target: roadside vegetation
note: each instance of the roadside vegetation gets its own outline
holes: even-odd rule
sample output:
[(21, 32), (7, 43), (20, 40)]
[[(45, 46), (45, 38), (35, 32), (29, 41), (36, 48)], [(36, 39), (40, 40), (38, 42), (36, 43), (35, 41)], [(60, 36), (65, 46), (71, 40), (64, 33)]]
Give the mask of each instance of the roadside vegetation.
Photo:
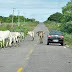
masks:
[(47, 26), (49, 30), (59, 30), (63, 32), (64, 36), (65, 44), (69, 45), (70, 48), (72, 48), (72, 0), (66, 4), (67, 5), (62, 8), (62, 13), (56, 12), (58, 13), (53, 14), (44, 22), (46, 26)]
[(12, 15), (8, 16), (10, 17), (4, 17), (0, 16), (0, 22), (1, 20), (2, 24), (0, 24), (0, 30), (4, 31), (7, 30), (13, 31), (16, 32), (24, 32), (26, 38), (27, 32), (32, 30), (37, 26), (39, 22), (37, 21), (34, 20), (36, 19), (29, 19), (22, 16), (19, 16), (19, 23), (18, 20), (18, 16), (14, 16), (14, 21), (13, 19), (14, 23), (12, 25)]
[(32, 22), (36, 20), (33, 18), (31, 19), (23, 17), (25, 16), (20, 16), (16, 15), (18, 16), (14, 15), (9, 15), (9, 17), (0, 16), (0, 21), (3, 23), (11, 23), (12, 21), (12, 17), (13, 19), (14, 24), (15, 23), (20, 22)]
[(30, 31), (34, 29), (38, 24), (38, 22), (24, 22), (26, 23), (21, 22), (20, 24), (14, 23), (13, 27), (11, 23), (2, 23), (2, 25), (0, 25), (0, 30), (4, 31), (7, 30), (13, 31), (16, 32), (24, 32), (26, 38), (26, 36), (28, 31)]

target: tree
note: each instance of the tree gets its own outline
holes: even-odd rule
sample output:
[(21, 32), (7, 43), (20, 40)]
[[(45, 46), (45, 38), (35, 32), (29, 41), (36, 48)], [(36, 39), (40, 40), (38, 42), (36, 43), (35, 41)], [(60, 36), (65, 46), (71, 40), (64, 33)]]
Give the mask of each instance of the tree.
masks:
[(72, 21), (72, 0), (66, 4), (67, 5), (62, 8), (62, 12), (64, 16), (64, 20), (65, 22)]
[(63, 15), (61, 13), (57, 12), (54, 14), (50, 15), (50, 18), (49, 16), (48, 20), (57, 22), (61, 22), (63, 17)]
[(61, 31), (69, 33), (72, 33), (72, 21), (68, 22), (67, 22), (61, 25)]
[(13, 22), (17, 23), (18, 21), (19, 18), (19, 22), (30, 22), (28, 21), (33, 22), (35, 22), (35, 19), (32, 19), (26, 18), (23, 16), (17, 16), (13, 15), (15, 16), (12, 15), (9, 15), (9, 17), (4, 17), (0, 16), (0, 21), (7, 23), (11, 23), (12, 21), (12, 17), (13, 17)]

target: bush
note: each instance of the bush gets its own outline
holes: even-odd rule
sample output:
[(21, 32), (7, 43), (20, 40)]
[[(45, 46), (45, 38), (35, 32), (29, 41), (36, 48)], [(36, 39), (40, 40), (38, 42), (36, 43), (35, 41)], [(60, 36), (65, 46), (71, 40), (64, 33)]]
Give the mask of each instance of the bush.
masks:
[(61, 24), (61, 31), (71, 34), (69, 33), (72, 33), (72, 21), (68, 22), (64, 24)]
[(57, 12), (51, 15), (50, 16), (46, 21), (50, 21), (48, 20), (52, 21), (59, 22), (60, 24), (63, 18), (63, 14), (62, 14), (58, 12)]
[(65, 44), (69, 45), (72, 49), (72, 34), (63, 33), (64, 35)]
[(0, 30), (4, 31), (7, 30), (13, 31), (16, 32), (24, 32), (25, 36), (26, 36), (28, 31), (32, 30), (37, 26), (38, 22), (27, 22), (23, 23), (23, 22), (18, 25), (17, 23), (14, 23), (14, 27), (12, 27), (12, 24), (8, 23), (10, 24), (5, 23), (5, 24), (0, 25)]

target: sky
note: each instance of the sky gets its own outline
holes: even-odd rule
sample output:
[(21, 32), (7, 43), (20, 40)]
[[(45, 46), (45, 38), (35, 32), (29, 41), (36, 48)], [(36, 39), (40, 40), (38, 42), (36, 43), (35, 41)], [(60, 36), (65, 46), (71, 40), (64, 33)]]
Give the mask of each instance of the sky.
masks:
[(6, 17), (13, 13), (13, 8), (15, 8), (14, 11), (14, 15), (18, 15), (18, 10), (20, 12), (19, 15), (22, 15), (27, 18), (34, 18), (38, 21), (42, 22), (47, 20), (47, 19), (50, 15), (55, 13), (58, 12), (62, 13), (62, 7), (66, 5), (68, 1), (69, 2), (71, 0), (0, 0), (0, 16), (5, 16)]

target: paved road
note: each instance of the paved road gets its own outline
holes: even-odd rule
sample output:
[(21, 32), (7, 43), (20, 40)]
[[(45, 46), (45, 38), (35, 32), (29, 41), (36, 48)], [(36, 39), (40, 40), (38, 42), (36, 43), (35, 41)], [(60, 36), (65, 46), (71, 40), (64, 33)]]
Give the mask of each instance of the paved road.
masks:
[[(27, 36), (24, 41), (23, 41), (18, 45), (17, 46), (17, 47), (8, 48), (2, 49), (0, 51), (0, 72), (17, 72), (17, 71), (19, 72), (20, 69), (22, 69), (22, 72), (72, 72), (72, 50), (69, 49), (64, 46), (60, 46), (59, 44), (51, 44), (48, 46), (46, 45), (47, 41), (47, 38), (48, 30), (43, 23), (41, 23), (34, 29), (35, 35), (35, 39), (34, 41), (30, 41), (32, 40), (30, 36)], [(35, 33), (40, 30), (43, 30), (45, 32), (43, 42), (43, 44), (40, 44), (38, 38), (37, 34)]]

